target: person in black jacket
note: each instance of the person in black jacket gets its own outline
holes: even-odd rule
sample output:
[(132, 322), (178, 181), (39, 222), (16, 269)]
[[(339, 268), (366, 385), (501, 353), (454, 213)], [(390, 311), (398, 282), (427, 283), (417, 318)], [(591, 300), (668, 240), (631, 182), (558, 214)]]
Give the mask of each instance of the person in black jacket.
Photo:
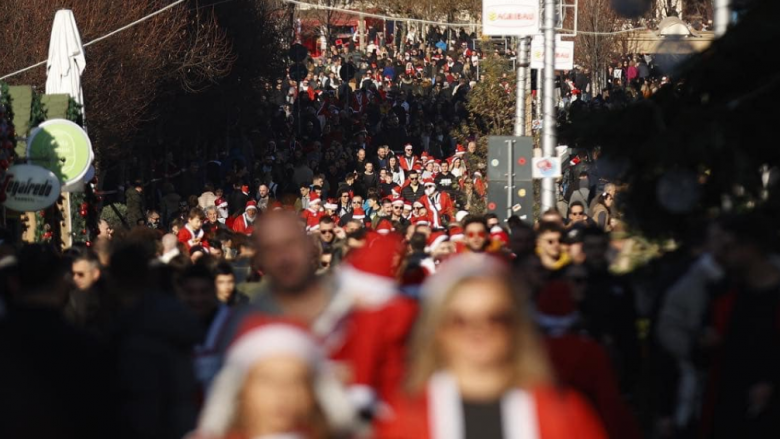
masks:
[(583, 251), (585, 255), (585, 267), (587, 271), (587, 280), (585, 294), (579, 308), (583, 317), (584, 327), (589, 334), (606, 348), (613, 358), (621, 386), (624, 390), (633, 387), (640, 364), (640, 350), (636, 325), (637, 316), (633, 289), (627, 281), (610, 273), (606, 254), (609, 247), (609, 236), (598, 227), (590, 227), (583, 231)]
[(51, 437), (70, 439), (84, 439), (116, 437), (108, 428), (113, 427), (110, 420), (112, 398), (108, 391), (109, 356), (106, 347), (90, 335), (74, 327), (63, 318), (63, 310), (68, 300), (70, 262), (60, 257), (51, 245), (33, 244), (20, 249), (16, 266), (5, 269), (14, 282), (8, 282), (11, 288), (7, 313), (0, 318), (0, 411), (2, 419), (0, 423), (0, 438), (29, 439)]
[(419, 200), (424, 194), (424, 189), (423, 185), (419, 181), (420, 176), (418, 172), (414, 170), (409, 172), (409, 178), (410, 184), (403, 188), (401, 195), (405, 200), (412, 202)]

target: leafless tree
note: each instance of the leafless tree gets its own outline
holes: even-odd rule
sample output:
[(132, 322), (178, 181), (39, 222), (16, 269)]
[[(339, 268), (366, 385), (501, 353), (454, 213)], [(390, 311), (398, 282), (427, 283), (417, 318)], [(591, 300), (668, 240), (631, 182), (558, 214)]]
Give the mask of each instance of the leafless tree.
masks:
[[(116, 157), (121, 150), (120, 146), (136, 131), (147, 107), (156, 97), (161, 84), (177, 80), (185, 90), (198, 91), (228, 73), (234, 60), (230, 43), (208, 8), (199, 8), (185, 3), (112, 37), (88, 47), (86, 51), (87, 67), (84, 74), (83, 83), (89, 130), (98, 157)], [(50, 32), (55, 12), (62, 8), (72, 9), (85, 43), (158, 10), (171, 3), (164, 0), (3, 0), (0, 4), (0, 74), (11, 72), (47, 59)], [(46, 78), (45, 67), (40, 67), (8, 79), (9, 84), (31, 84), (42, 92)]]

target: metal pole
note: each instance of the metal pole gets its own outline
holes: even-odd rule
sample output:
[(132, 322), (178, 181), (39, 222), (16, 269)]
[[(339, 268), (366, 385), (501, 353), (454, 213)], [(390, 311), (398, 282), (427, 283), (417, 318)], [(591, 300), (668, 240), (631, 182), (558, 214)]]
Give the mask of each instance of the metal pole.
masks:
[(731, 9), (731, 0), (714, 0), (714, 33), (716, 37), (722, 37), (726, 32), (730, 21)]
[[(555, 153), (555, 148), (557, 141), (556, 131), (555, 100), (555, 0), (545, 0), (544, 7), (544, 38), (545, 42), (544, 59), (543, 112), (543, 127), (542, 148), (544, 157), (553, 157)], [(541, 207), (541, 213), (555, 207), (554, 178), (544, 178), (542, 182)]]
[(365, 18), (361, 13), (359, 16), (358, 28), (359, 36), (359, 45), (361, 52), (365, 52), (366, 48), (366, 44), (365, 23)]
[(507, 148), (507, 178), (506, 182), (507, 184), (506, 188), (507, 198), (507, 214), (506, 219), (508, 220), (512, 215), (513, 189), (514, 191), (514, 178), (513, 171), (514, 153), (513, 149), (515, 141), (513, 140), (506, 140)]
[(536, 100), (536, 118), (542, 121), (542, 105), (541, 107), (543, 90), (542, 89), (542, 69), (537, 69), (536, 76), (537, 91)]
[(520, 38), (518, 42), (518, 56), (519, 58), (517, 74), (516, 97), (516, 116), (514, 130), (514, 136), (524, 136), (526, 129), (526, 81), (528, 61), (528, 49), (527, 38)]

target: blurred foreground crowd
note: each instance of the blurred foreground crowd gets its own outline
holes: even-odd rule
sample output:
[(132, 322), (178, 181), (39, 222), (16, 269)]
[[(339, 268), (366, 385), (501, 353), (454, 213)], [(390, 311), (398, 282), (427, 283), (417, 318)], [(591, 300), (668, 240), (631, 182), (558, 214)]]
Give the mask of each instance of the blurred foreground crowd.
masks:
[[(650, 316), (639, 316), (631, 281), (608, 271), (615, 242), (597, 225), (547, 212), (533, 228), (513, 217), (503, 229), (496, 218), (469, 215), (451, 220), (446, 234), (441, 227), (422, 221), (397, 230), (398, 221), (370, 230), (364, 219), (350, 220), (336, 237), (334, 220), (326, 215), (313, 228), (306, 217), (285, 209), (270, 209), (256, 216), (247, 232), (231, 234), (231, 245), (206, 245), (213, 235), (201, 210), (193, 209), (178, 237), (145, 227), (103, 236), (90, 247), (74, 247), (60, 253), (43, 243), (14, 248), (4, 241), (0, 252), (0, 436), (11, 438), (184, 438), (497, 438), (778, 437), (780, 353), (780, 279), (772, 223), (754, 215), (726, 217), (712, 223), (696, 245), (688, 246)], [(651, 318), (651, 330), (643, 335), (637, 323), (640, 317)]]

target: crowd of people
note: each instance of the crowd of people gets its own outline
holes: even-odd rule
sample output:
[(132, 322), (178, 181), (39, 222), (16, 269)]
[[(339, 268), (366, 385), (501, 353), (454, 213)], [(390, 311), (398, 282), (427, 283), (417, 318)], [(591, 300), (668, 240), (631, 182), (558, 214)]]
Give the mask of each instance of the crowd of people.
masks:
[[(47, 243), (15, 246), (5, 236), (0, 243), (0, 438), (375, 438), (383, 439), (574, 438), (776, 437), (780, 429), (780, 277), (772, 224), (753, 214), (715, 220), (656, 296), (654, 309), (641, 315), (632, 280), (609, 271), (619, 246), (610, 234), (618, 224), (613, 207), (619, 186), (598, 174), (598, 156), (583, 151), (572, 156), (571, 183), (562, 188), (562, 206), (543, 213), (533, 225), (511, 216), (505, 223), (485, 210), (485, 158), (477, 149), (478, 139), (453, 139), (451, 131), (468, 116), (465, 105), (474, 75), (471, 41), (464, 32), (455, 43), (437, 47), (440, 37), (402, 54), (389, 45), (354, 62), (354, 48), (344, 47), (319, 60), (304, 80), (267, 84), (267, 96), (259, 105), (258, 130), (247, 134), (226, 153), (209, 161), (168, 155), (137, 169), (121, 200), (127, 208), (123, 218), (100, 221), (100, 234), (90, 243), (60, 251)], [(339, 76), (349, 62), (355, 63), (355, 77)], [(640, 318), (653, 322), (649, 331), (640, 330)]]

